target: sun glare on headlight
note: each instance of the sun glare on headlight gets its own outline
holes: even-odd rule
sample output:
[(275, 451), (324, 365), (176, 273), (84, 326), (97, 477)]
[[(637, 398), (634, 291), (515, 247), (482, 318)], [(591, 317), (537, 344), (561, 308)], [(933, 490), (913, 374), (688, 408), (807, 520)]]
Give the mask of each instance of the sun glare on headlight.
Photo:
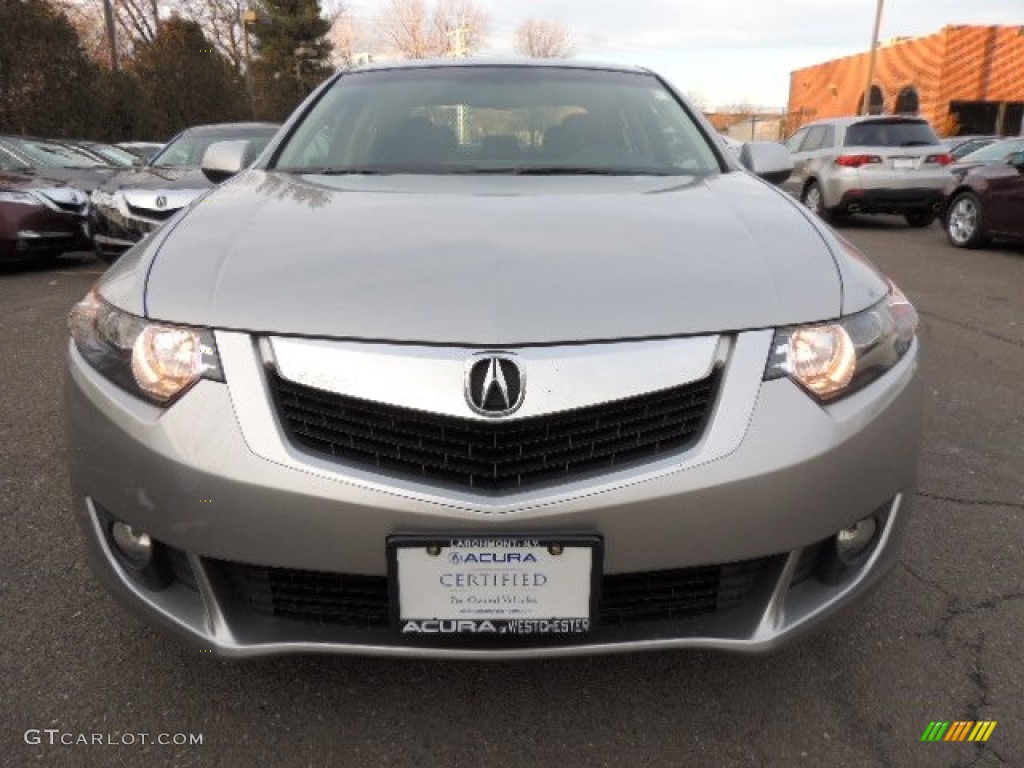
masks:
[(202, 372), (202, 365), (199, 334), (191, 329), (162, 327), (157, 325), (146, 325), (133, 344), (131, 367), (133, 376), (141, 389), (158, 399), (169, 399), (194, 382)]
[(799, 329), (790, 336), (790, 357), (793, 375), (810, 390), (821, 396), (826, 397), (846, 387), (851, 381), (856, 370), (856, 352), (850, 336), (842, 326), (832, 324), (822, 326)]

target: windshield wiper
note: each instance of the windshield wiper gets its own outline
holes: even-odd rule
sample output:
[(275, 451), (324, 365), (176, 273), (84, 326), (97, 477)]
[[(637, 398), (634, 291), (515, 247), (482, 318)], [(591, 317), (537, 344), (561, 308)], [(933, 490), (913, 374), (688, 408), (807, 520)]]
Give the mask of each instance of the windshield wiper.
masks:
[(589, 175), (624, 176), (645, 175), (665, 176), (677, 174), (660, 169), (625, 169), (582, 166), (509, 166), (507, 167), (453, 168), (441, 170), (441, 173), (495, 175)]
[(932, 142), (923, 140), (912, 140), (910, 141), (905, 141), (900, 144), (901, 147), (922, 146), (928, 146), (932, 144)]
[(317, 170), (299, 170), (294, 172), (306, 174), (325, 175), (377, 175), (401, 172), (400, 171), (371, 166), (353, 166), (351, 167), (328, 167)]

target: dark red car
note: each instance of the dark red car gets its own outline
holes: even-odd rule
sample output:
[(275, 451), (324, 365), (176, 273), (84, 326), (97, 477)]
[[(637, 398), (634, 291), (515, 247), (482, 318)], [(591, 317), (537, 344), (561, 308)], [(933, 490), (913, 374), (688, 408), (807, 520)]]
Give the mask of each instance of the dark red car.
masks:
[(84, 192), (60, 182), (39, 177), (32, 174), (0, 168), (0, 263), (53, 259), (64, 252), (91, 249), (87, 230), (88, 198)]
[(942, 216), (949, 242), (956, 247), (971, 248), (981, 247), (993, 239), (1024, 239), (1024, 149), (1011, 153), (1003, 162), (975, 166), (958, 171), (954, 166), (952, 180), (947, 189)]

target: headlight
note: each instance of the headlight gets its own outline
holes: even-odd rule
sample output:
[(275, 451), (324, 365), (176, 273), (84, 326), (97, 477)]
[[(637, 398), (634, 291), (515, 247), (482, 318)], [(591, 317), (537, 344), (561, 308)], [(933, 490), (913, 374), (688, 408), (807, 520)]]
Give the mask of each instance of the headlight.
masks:
[(914, 337), (918, 320), (916, 310), (894, 284), (886, 298), (868, 310), (842, 318), (834, 322), (779, 330), (775, 335), (764, 378), (768, 380), (789, 376), (821, 401), (830, 401), (863, 388), (895, 365), (909, 349)]
[(119, 310), (105, 302), (94, 289), (80, 302), (74, 306), (69, 316), (70, 332), (80, 353), (100, 373), (123, 389), (157, 404), (167, 405), (202, 378), (220, 381), (224, 379), (211, 330), (152, 323)]
[(37, 206), (43, 206), (46, 204), (33, 193), (11, 190), (0, 190), (0, 202)]

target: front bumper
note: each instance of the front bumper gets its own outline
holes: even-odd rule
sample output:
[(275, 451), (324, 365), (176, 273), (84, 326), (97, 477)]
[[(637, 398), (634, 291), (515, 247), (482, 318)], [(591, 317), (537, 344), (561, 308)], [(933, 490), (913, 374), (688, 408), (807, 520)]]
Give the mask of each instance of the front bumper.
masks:
[(116, 258), (145, 237), (163, 222), (132, 214), (127, 210), (117, 206), (93, 205), (90, 224), (94, 249), (99, 256), (109, 258)]
[[(81, 215), (63, 212), (57, 212), (42, 208), (35, 209), (24, 206), (7, 206), (6, 214), (10, 215), (0, 239), (0, 261), (28, 261), (38, 258), (48, 258), (68, 252), (87, 249), (89, 242), (86, 232), (86, 219)], [(11, 212), (16, 208), (26, 210)]]
[[(673, 472), (635, 476), (607, 487), (490, 514), (459, 504), (347, 481), (262, 458), (250, 450), (227, 385), (203, 381), (165, 413), (140, 402), (104, 381), (71, 348), (67, 386), (73, 504), (94, 570), (110, 591), (148, 620), (227, 657), (296, 652), (496, 658), (578, 654), (677, 647), (697, 647), (755, 651), (771, 649), (865, 591), (894, 563), (914, 486), (920, 426), (920, 401), (915, 345), (899, 365), (871, 387), (823, 409), (786, 379), (762, 384), (739, 445), (729, 454)], [(440, 532), (478, 533), (597, 533), (605, 543), (604, 573), (609, 577), (755, 560), (761, 564), (743, 599), (728, 610), (597, 628), (585, 640), (535, 641), (511, 645), (402, 636), (388, 627), (327, 625), (268, 615), (240, 598), (229, 576), (234, 565), (360, 575), (380, 580), (387, 572), (384, 541), (389, 534)], [(104, 531), (105, 514), (132, 524), (179, 552), (178, 578), (167, 588), (154, 591), (139, 583), (117, 558)], [(865, 563), (838, 581), (818, 579), (812, 554), (837, 531), (874, 512), (885, 522), (875, 548)], [(763, 334), (762, 366), (771, 334)]]

